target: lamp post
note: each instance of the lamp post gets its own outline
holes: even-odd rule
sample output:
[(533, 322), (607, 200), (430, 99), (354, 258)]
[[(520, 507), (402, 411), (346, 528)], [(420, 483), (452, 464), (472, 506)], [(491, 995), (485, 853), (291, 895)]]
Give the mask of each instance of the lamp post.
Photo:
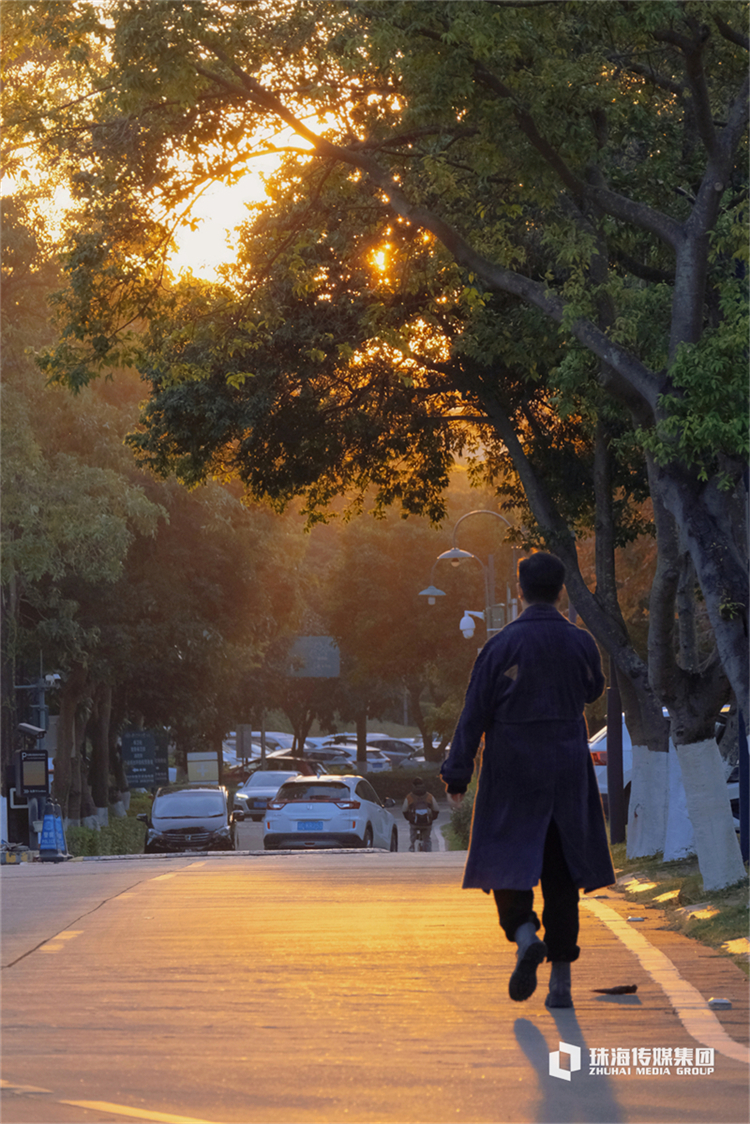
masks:
[[(483, 575), (485, 608), (482, 612), (466, 610), (459, 626), (464, 636), (468, 639), (474, 635), (476, 618), (483, 618), (486, 624), (488, 638), (496, 634), (508, 621), (516, 616), (517, 603), (508, 584), (506, 601), (502, 603), (503, 615), (501, 624), (496, 625), (495, 578), (494, 555), (490, 553), (486, 564), (476, 555), (459, 547), (457, 541), (457, 535), (460, 525), (469, 517), (479, 515), (488, 515), (500, 520), (510, 529), (513, 525), (502, 515), (489, 509), (476, 509), (465, 514), (459, 518), (454, 526), (452, 534), (452, 548), (439, 555), (433, 567), (429, 586), (418, 595), (428, 597), (429, 604), (434, 604), (437, 596), (446, 595), (433, 584), (432, 578), (437, 562), (446, 561), (457, 567), (463, 560), (473, 560), (479, 564)], [(514, 562), (516, 548), (512, 547)]]

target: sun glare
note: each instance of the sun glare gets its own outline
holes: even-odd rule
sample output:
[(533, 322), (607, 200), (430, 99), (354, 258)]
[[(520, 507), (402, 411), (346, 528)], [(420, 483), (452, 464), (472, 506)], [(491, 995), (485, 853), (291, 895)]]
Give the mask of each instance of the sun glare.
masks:
[(178, 274), (190, 272), (195, 276), (210, 280), (218, 280), (217, 269), (232, 258), (234, 229), (246, 218), (246, 204), (263, 197), (263, 185), (258, 177), (254, 177), (252, 187), (247, 183), (251, 176), (246, 176), (238, 185), (231, 187), (219, 184), (208, 190), (192, 208), (192, 217), (197, 223), (194, 230), (186, 227), (176, 232), (177, 251), (171, 257), (171, 268)]

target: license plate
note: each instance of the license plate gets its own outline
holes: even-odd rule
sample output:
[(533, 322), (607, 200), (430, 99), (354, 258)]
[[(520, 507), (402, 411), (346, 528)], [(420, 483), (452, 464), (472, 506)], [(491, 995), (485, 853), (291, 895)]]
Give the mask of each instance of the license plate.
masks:
[(297, 828), (298, 831), (323, 831), (323, 821), (298, 821)]

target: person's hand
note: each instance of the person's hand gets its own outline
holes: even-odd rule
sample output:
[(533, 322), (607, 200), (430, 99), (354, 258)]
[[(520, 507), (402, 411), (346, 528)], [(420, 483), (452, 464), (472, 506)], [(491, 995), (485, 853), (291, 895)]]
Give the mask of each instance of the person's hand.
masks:
[(464, 793), (447, 793), (447, 799), (450, 806), (454, 808), (458, 808), (463, 801), (464, 797)]

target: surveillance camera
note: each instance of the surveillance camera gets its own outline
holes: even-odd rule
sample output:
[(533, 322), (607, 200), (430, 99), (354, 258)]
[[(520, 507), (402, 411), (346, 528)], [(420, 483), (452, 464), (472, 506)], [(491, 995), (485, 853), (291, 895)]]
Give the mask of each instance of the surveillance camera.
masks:
[(18, 728), (19, 732), (31, 737), (41, 738), (45, 735), (46, 731), (45, 729), (37, 727), (27, 723), (19, 723)]
[(461, 619), (459, 626), (460, 630), (465, 638), (469, 639), (473, 637), (475, 630), (475, 621), (467, 612)]
[(60, 674), (56, 673), (52, 673), (45, 676), (45, 683), (48, 688), (54, 688), (61, 682), (61, 678)]

